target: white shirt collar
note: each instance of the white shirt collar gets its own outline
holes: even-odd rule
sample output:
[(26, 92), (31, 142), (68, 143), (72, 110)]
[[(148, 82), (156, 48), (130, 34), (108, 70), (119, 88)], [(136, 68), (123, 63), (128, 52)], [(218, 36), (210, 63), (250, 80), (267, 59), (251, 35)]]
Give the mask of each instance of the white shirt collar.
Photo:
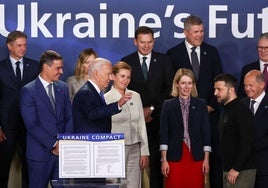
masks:
[(92, 80), (88, 79), (89, 82), (91, 83), (98, 93), (100, 93), (100, 89), (99, 88)]
[[(253, 100), (255, 101), (260, 104), (265, 95), (265, 91), (264, 91), (260, 94), (262, 95), (260, 95), (255, 99)], [(250, 99), (252, 100), (254, 99)]]
[(51, 82), (48, 82), (41, 77), (39, 73), (39, 76), (38, 76), (44, 88), (46, 89), (47, 87)]

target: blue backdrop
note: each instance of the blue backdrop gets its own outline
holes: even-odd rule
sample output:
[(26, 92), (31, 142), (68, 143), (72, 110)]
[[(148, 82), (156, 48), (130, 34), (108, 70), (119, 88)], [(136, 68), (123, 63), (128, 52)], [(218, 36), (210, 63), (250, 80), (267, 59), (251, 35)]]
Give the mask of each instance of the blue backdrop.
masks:
[(79, 52), (85, 48), (93, 47), (100, 56), (104, 57), (115, 63), (122, 57), (136, 50), (133, 41), (134, 31), (140, 25), (146, 25), (154, 29), (156, 39), (155, 50), (165, 53), (169, 48), (174, 46), (183, 40), (182, 20), (190, 14), (200, 16), (204, 22), (205, 28), (205, 41), (217, 47), (222, 59), (224, 72), (233, 73), (238, 79), (242, 66), (256, 60), (257, 58), (257, 38), (263, 32), (268, 32), (268, 4), (266, 0), (246, 0), (242, 1), (224, 0), (189, 0), (185, 1), (179, 0), (106, 0), (99, 1), (95, 0), (46, 0), (42, 1), (18, 0), (0, 0), (0, 59), (6, 57), (8, 53), (5, 41), (7, 34), (11, 31), (17, 29), (25, 32), (28, 36), (28, 45), (27, 56), (34, 59), (39, 60), (40, 55), (46, 50), (50, 49), (58, 51), (64, 58), (64, 74), (61, 79), (64, 80), (73, 73), (74, 68)]

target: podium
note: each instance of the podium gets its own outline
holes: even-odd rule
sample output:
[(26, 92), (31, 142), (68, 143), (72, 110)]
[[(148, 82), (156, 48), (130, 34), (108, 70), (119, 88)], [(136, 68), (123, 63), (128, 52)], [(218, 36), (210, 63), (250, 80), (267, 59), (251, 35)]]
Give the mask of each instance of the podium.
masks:
[(103, 183), (99, 183), (97, 182), (93, 183), (88, 181), (88, 179), (82, 180), (84, 179), (80, 179), (77, 181), (74, 179), (60, 179), (58, 180), (52, 180), (52, 182), (51, 183), (54, 188), (122, 188), (126, 187), (126, 185), (122, 183), (113, 183), (106, 181), (108, 182)]

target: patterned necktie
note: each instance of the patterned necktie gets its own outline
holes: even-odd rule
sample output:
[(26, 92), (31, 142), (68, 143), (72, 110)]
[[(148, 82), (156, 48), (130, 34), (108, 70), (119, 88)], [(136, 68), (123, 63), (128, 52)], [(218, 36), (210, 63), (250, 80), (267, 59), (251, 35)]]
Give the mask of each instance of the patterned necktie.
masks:
[(264, 63), (264, 68), (263, 73), (265, 81), (265, 89), (267, 87), (268, 77), (268, 73), (267, 69), (268, 63), (266, 63), (265, 65)]
[(252, 114), (254, 114), (254, 105), (256, 101), (255, 100), (251, 100), (250, 107), (250, 111), (251, 109)]
[(189, 149), (190, 150), (191, 150), (190, 143), (190, 138), (189, 134), (188, 125), (189, 112), (190, 100), (187, 100), (180, 98), (180, 104), (183, 118), (184, 132), (184, 136), (183, 140)]
[(147, 74), (148, 70), (146, 62), (147, 57), (142, 57), (143, 61), (142, 62), (142, 69), (145, 80), (147, 80)]
[(56, 105), (55, 100), (53, 96), (52, 91), (53, 84), (51, 83), (47, 86), (48, 88), (48, 96), (54, 111), (55, 113), (56, 111)]
[(196, 47), (192, 47), (191, 50), (192, 48), (191, 56), (192, 66), (196, 79), (198, 79), (199, 75), (199, 62), (196, 51), (195, 52)]
[(16, 74), (17, 82), (20, 83), (21, 81), (21, 76), (20, 63), (22, 62), (18, 61), (16, 63)]

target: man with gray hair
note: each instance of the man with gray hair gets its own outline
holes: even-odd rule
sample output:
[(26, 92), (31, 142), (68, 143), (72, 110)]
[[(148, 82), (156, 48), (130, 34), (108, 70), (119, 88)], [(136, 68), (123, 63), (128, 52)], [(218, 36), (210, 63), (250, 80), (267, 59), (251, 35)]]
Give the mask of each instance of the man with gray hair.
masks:
[(76, 133), (111, 133), (111, 116), (120, 112), (123, 105), (130, 99), (131, 99), (131, 95), (126, 94), (122, 96), (118, 102), (115, 102), (108, 105), (105, 102), (103, 95), (103, 91), (109, 84), (112, 78), (112, 65), (110, 61), (106, 59), (102, 58), (97, 58), (92, 61), (88, 72), (89, 76), (88, 80), (81, 88), (77, 93), (74, 98), (73, 103), (73, 109), (74, 131)]
[(267, 136), (268, 128), (268, 95), (266, 94), (264, 89), (265, 85), (265, 80), (263, 75), (261, 71), (257, 70), (251, 70), (245, 75), (244, 82), (244, 90), (248, 97), (242, 99), (242, 101), (249, 107), (253, 114), (253, 120), (254, 138), (256, 158), (256, 173), (255, 188), (263, 188), (267, 187), (268, 183), (268, 167), (267, 163), (268, 153), (268, 134)]
[(258, 39), (257, 49), (258, 53), (258, 60), (254, 62), (244, 66), (242, 69), (241, 77), (238, 92), (239, 97), (241, 97), (241, 98), (246, 96), (246, 94), (244, 90), (244, 78), (247, 73), (252, 70), (257, 69), (255, 70), (259, 70), (263, 73), (265, 80), (265, 84), (266, 82), (265, 88), (266, 94), (268, 91), (268, 87), (266, 87), (268, 79), (268, 32), (261, 34)]

